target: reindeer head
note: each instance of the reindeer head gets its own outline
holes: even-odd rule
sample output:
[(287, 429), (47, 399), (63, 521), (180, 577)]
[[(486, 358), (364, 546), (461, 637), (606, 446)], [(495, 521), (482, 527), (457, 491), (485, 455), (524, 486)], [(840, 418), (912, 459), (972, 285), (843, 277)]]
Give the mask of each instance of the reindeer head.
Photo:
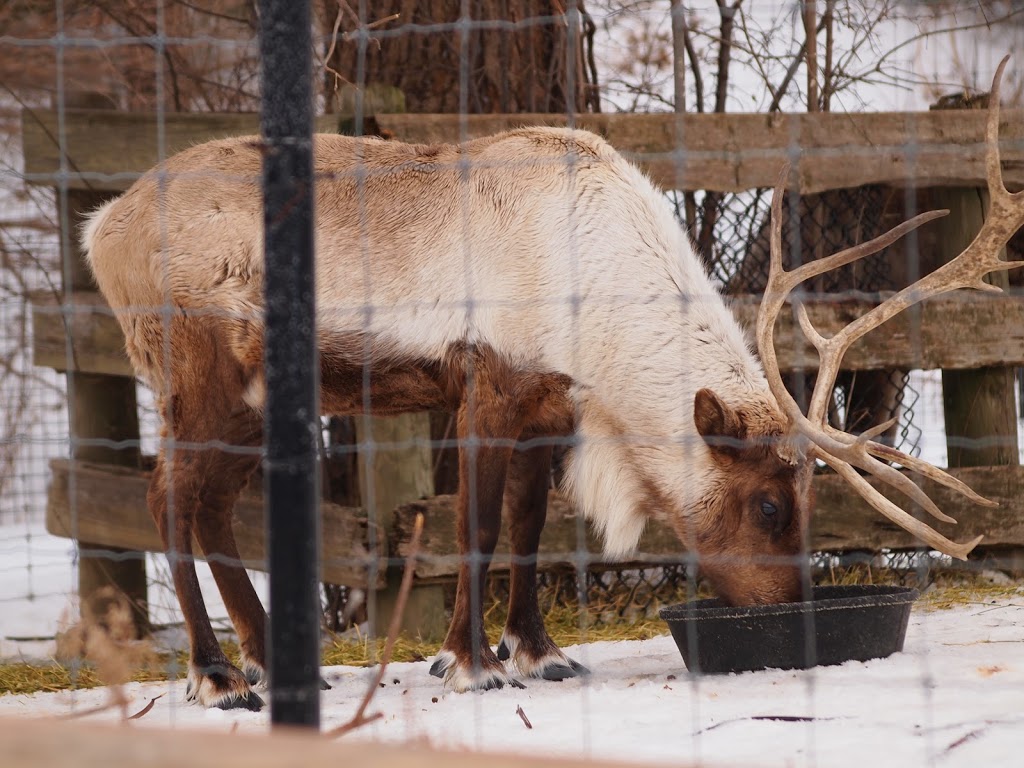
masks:
[(784, 386), (774, 347), (774, 325), (789, 295), (805, 280), (878, 252), (925, 222), (949, 214), (946, 210), (924, 213), (871, 241), (787, 271), (782, 268), (782, 199), (789, 168), (785, 168), (773, 196), (769, 279), (757, 320), (757, 342), (772, 398), (730, 407), (709, 389), (698, 391), (694, 406), (695, 427), (708, 446), (713, 464), (711, 489), (694, 517), (680, 522), (682, 539), (698, 554), (702, 570), (723, 599), (735, 605), (793, 601), (801, 598), (801, 559), (805, 556), (806, 527), (812, 504), (811, 476), (817, 459), (827, 464), (883, 515), (940, 552), (963, 560), (983, 537), (958, 545), (899, 507), (868, 482), (858, 469), (900, 492), (941, 521), (952, 522), (896, 464), (930, 478), (980, 504), (994, 505), (958, 480), (930, 464), (872, 440), (892, 427), (892, 420), (857, 436), (837, 430), (827, 422), (827, 408), (844, 353), (860, 338), (906, 308), (932, 296), (962, 288), (999, 292), (1000, 288), (984, 282), (987, 273), (1024, 266), (1024, 262), (1003, 262), (998, 254), (1024, 223), (1024, 191), (1011, 194), (1003, 183), (998, 149), (999, 87), (1008, 56), (1000, 64), (994, 77), (986, 135), (986, 171), (990, 202), (989, 215), (976, 238), (958, 257), (886, 300), (827, 340), (814, 329), (803, 306), (796, 303), (799, 324), (820, 355), (819, 371), (806, 416)]
[(958, 257), (886, 300), (827, 340), (814, 329), (802, 304), (796, 306), (802, 330), (818, 351), (821, 364), (806, 416), (784, 386), (774, 348), (774, 325), (788, 296), (803, 281), (882, 250), (908, 232), (949, 211), (933, 211), (918, 216), (874, 240), (788, 271), (783, 270), (781, 234), (783, 186), (789, 169), (785, 169), (773, 197), (769, 279), (757, 321), (757, 344), (772, 395), (785, 423), (776, 430), (744, 412), (730, 408), (705, 389), (695, 400), (695, 423), (719, 465), (733, 465), (728, 486), (720, 491), (722, 525), (698, 528), (696, 548), (714, 551), (715, 557), (702, 567), (725, 599), (734, 604), (785, 601), (799, 594), (799, 569), (792, 559), (800, 555), (806, 513), (810, 506), (810, 478), (816, 458), (830, 466), (881, 513), (938, 551), (963, 560), (982, 537), (958, 545), (895, 505), (866, 480), (857, 468), (898, 490), (941, 521), (956, 522), (941, 511), (908, 476), (895, 469), (894, 463), (930, 478), (980, 504), (993, 505), (958, 480), (930, 464), (872, 440), (892, 426), (891, 420), (857, 437), (834, 428), (827, 422), (827, 409), (843, 355), (860, 338), (906, 308), (929, 297), (961, 288), (1000, 292), (982, 279), (990, 272), (1024, 266), (1024, 262), (1004, 262), (998, 255), (1024, 222), (1024, 191), (1011, 194), (1003, 183), (998, 149), (999, 87), (1007, 56), (995, 72), (987, 131), (986, 171), (990, 202), (989, 215), (976, 238)]
[(812, 503), (811, 475), (814, 462), (807, 458), (803, 440), (791, 440), (784, 417), (768, 393), (761, 397), (748, 398), (741, 406), (731, 407), (709, 388), (697, 391), (694, 404), (695, 427), (709, 450), (708, 487), (697, 512), (691, 517), (677, 521), (678, 534), (699, 557), (701, 571), (725, 601), (734, 605), (790, 602), (802, 599), (802, 559), (804, 555), (807, 522)]

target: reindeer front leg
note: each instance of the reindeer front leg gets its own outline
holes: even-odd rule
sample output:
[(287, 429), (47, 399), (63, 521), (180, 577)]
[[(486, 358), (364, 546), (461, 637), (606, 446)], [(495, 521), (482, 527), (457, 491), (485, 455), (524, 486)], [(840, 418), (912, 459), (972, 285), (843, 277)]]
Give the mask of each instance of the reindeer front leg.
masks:
[(458, 424), (460, 480), (457, 506), (459, 544), (462, 561), (459, 572), (453, 618), (446, 638), (430, 670), (457, 691), (486, 690), (507, 686), (524, 687), (507, 675), (503, 665), (491, 649), (483, 625), (483, 600), (487, 572), (500, 530), (502, 501), (507, 470), (521, 414), (517, 404), (496, 396), (498, 392), (488, 387), (485, 372), (481, 370), (477, 374), (473, 395), (459, 409)]
[(539, 608), (537, 594), (537, 558), (540, 536), (545, 522), (549, 487), (552, 449), (551, 445), (543, 445), (525, 450), (517, 450), (512, 454), (505, 491), (505, 503), (509, 524), (513, 558), (511, 568), (511, 583), (508, 618), (497, 651), (498, 658), (503, 661), (511, 659), (518, 671), (524, 676), (557, 681), (590, 673), (587, 668), (565, 655), (556, 645), (547, 632)]

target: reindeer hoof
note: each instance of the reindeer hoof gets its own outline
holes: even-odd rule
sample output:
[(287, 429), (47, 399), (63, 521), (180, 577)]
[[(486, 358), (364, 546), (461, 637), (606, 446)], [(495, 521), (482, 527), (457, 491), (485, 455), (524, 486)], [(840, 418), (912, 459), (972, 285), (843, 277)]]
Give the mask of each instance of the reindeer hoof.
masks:
[(511, 660), (520, 674), (526, 677), (557, 681), (589, 675), (590, 671), (585, 667), (567, 656), (548, 639), (546, 643), (539, 644), (543, 651), (529, 651), (521, 642), (516, 635), (505, 632), (497, 648), (497, 658), (503, 662)]
[(261, 710), (265, 704), (261, 697), (251, 690), (247, 695), (240, 695), (234, 694), (211, 705), (212, 707), (225, 710), (236, 709), (244, 709), (250, 711), (257, 712)]
[(511, 651), (503, 636), (497, 648), (496, 654), (498, 659), (503, 662), (507, 661), (511, 656)]
[(439, 678), (445, 678), (449, 667), (454, 664), (455, 660), (453, 655), (445, 656), (442, 651), (437, 657), (429, 669), (429, 674)]
[(543, 679), (551, 681), (560, 681), (575, 677), (586, 676), (590, 674), (590, 670), (581, 664), (573, 660), (566, 657), (568, 664), (560, 662), (549, 663), (540, 669), (538, 676)]
[(266, 687), (268, 680), (265, 670), (262, 666), (246, 659), (243, 656), (242, 671), (246, 680), (250, 686), (257, 687)]
[(186, 689), (186, 699), (191, 702), (196, 702), (207, 708), (228, 709), (244, 709), (257, 712), (263, 708), (265, 702), (251, 688), (245, 674), (225, 661), (200, 668), (191, 664)]
[(475, 667), (461, 664), (453, 652), (441, 650), (430, 669), (430, 675), (444, 679), (446, 685), (458, 692), (497, 690), (507, 685), (512, 688), (525, 689), (525, 685), (509, 676), (501, 665), (495, 661), (488, 664), (485, 658), (483, 666)]

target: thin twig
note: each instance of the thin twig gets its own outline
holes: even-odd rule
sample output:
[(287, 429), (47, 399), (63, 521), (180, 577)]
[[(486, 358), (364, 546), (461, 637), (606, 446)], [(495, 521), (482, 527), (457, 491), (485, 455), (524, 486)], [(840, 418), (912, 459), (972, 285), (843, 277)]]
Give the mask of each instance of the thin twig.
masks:
[[(351, 83), (348, 79), (330, 65), (331, 58), (335, 52), (343, 9), (346, 10), (356, 18), (357, 26), (369, 31), (400, 18), (400, 13), (394, 13), (367, 24), (362, 24), (358, 17), (348, 4), (341, 0), (332, 31), (330, 46), (323, 60), (323, 66), (325, 70), (333, 75), (335, 79), (334, 89), (336, 93), (340, 82)], [(347, 32), (340, 36), (345, 41), (349, 41), (354, 36), (352, 32)]]
[(142, 709), (127, 718), (127, 720), (134, 720), (139, 719), (149, 713), (153, 708), (156, 701), (164, 696), (166, 694), (160, 694), (149, 700), (149, 701)]
[(109, 697), (107, 702), (101, 705), (91, 708), (70, 713), (62, 717), (62, 719), (76, 719), (104, 712), (111, 709), (120, 708), (123, 720), (129, 719), (127, 715), (127, 707), (128, 701), (119, 685), (114, 685), (109, 687)]
[[(325, 70), (334, 75), (334, 85), (333, 92), (336, 93), (338, 89), (338, 84), (345, 79), (337, 70), (330, 66), (330, 62), (335, 50), (342, 16), (342, 9), (339, 3), (338, 12), (333, 27), (330, 46), (323, 60), (323, 66)], [(331, 99), (332, 104), (334, 99)]]
[(517, 705), (516, 713), (520, 718), (528, 730), (533, 728), (532, 724), (526, 715), (522, 707)]
[(367, 689), (354, 716), (346, 723), (326, 733), (327, 738), (336, 738), (382, 717), (380, 712), (366, 717), (365, 713), (382, 682), (400, 630), (405, 607), (412, 585), (415, 563), (418, 553), (424, 522), (423, 514), (419, 513), (416, 518), (410, 542), (402, 581), (396, 601), (385, 645), (377, 672)]
[[(781, 107), (781, 101), (784, 95), (800, 66), (804, 62), (807, 44), (805, 39), (797, 51), (782, 81), (777, 88), (774, 93), (773, 99), (767, 111), (772, 112), (778, 111)], [(819, 26), (818, 32), (824, 28), (825, 20), (823, 19)]]
[(695, 733), (702, 734), (720, 727), (741, 722), (756, 721), (784, 722), (791, 723), (805, 723), (831, 721), (842, 718), (829, 717), (795, 716), (791, 715), (757, 715), (759, 716), (742, 717), (721, 721), (700, 730)]

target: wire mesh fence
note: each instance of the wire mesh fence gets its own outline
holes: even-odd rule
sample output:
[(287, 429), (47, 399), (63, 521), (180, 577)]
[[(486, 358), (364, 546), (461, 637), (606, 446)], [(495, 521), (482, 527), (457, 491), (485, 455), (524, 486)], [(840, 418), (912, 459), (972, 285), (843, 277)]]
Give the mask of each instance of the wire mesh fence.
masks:
[[(794, 131), (780, 143), (746, 154), (718, 123), (721, 142), (684, 130), (683, 115), (742, 111), (845, 112), (882, 102), (919, 114), (955, 84), (987, 89), (995, 54), (981, 55), (975, 71), (952, 72), (932, 47), (889, 65), (889, 56), (917, 35), (944, 50), (968, 41), (982, 49), (1019, 49), (1016, 3), (987, 3), (990, 37), (973, 38), (972, 8), (924, 3), (930, 23), (905, 14), (900, 4), (827, 3), (817, 10), (817, 85), (807, 79), (807, 35), (798, 9), (782, 2), (727, 10), (724, 4), (491, 2), (313, 3), (317, 130), (411, 142), (389, 164), (373, 165), (376, 143), (336, 145), (341, 160), (318, 167), (319, 216), (339, 215), (350, 261), (319, 275), (322, 403), (329, 412), (314, 426), (320, 440), (324, 582), (320, 618), (333, 659), (373, 663), (382, 650), (368, 638), (386, 633), (418, 510), (427, 518), (397, 660), (442, 662), (403, 670), (438, 689), (485, 687), (479, 674), (494, 655), (507, 663), (489, 678), (507, 689), (531, 675), (573, 677), (559, 645), (652, 637), (667, 632), (658, 609), (716, 594), (713, 568), (699, 567), (680, 541), (694, 523), (651, 519), (638, 556), (602, 557), (600, 536), (584, 520), (578, 463), (588, 445), (644, 443), (651, 435), (580, 431), (581, 410), (570, 426), (506, 435), (485, 432), (480, 398), (492, 361), (482, 353), (490, 316), (506, 317), (516, 362), (542, 358), (531, 322), (550, 310), (577, 372), (590, 308), (603, 304), (627, 319), (603, 341), (609, 351), (637, 344), (638, 307), (657, 304), (659, 296), (632, 295), (631, 270), (617, 278), (627, 297), (604, 293), (573, 206), (553, 233), (565, 240), (565, 283), (526, 295), (515, 281), (488, 283), (486, 258), (498, 252), (507, 232), (482, 230), (474, 193), (517, 222), (511, 227), (525, 259), (548, 246), (535, 234), (549, 212), (488, 188), (487, 169), (525, 178), (557, 164), (573, 181), (589, 169), (589, 145), (564, 141), (563, 152), (537, 160), (522, 147), (507, 155), (425, 148), (420, 143), (455, 144), (523, 122), (592, 127), (663, 185), (668, 172), (683, 182), (664, 191), (665, 206), (692, 241), (695, 259), (729, 301), (763, 295), (768, 287), (772, 191), (762, 177), (739, 191), (693, 185), (696, 161), (846, 159), (835, 166), (867, 166), (874, 145), (846, 147)], [(68, 635), (81, 610), (108, 633), (117, 625), (119, 600), (79, 608), (78, 591), (116, 579), (122, 565), (144, 568), (141, 594), (129, 592), (133, 624), (156, 632), (160, 653), (147, 680), (185, 678), (197, 645), (196, 617), (182, 618), (182, 572), (175, 563), (192, 556), (179, 540), (168, 563), (149, 511), (153, 468), (170, 475), (170, 525), (189, 513), (175, 454), (210, 460), (198, 499), (205, 510), (239, 491), (233, 544), (196, 568), (224, 658), (206, 659), (214, 673), (258, 683), (266, 661), (260, 622), (238, 616), (267, 598), (261, 468), (256, 466), (262, 386), (259, 219), (243, 218), (236, 255), (207, 253), (188, 267), (176, 267), (183, 245), (236, 226), (260, 166), (251, 144), (222, 144), (217, 154), (166, 166), (154, 179), (151, 206), (157, 287), (170, 307), (131, 295), (114, 309), (147, 312), (165, 338), (148, 352), (127, 339), (136, 370), (125, 357), (115, 315), (84, 279), (77, 244), (79, 219), (126, 189), (154, 165), (212, 137), (255, 133), (258, 124), (244, 115), (259, 108), (258, 14), (254, 3), (16, 3), (1, 13), (4, 220), (0, 222), (0, 657), (74, 651), (87, 658), (60, 687), (87, 688), (100, 664)], [(828, 396), (825, 421), (838, 429), (945, 467), (952, 451), (992, 449), (1012, 458), (979, 465), (1020, 463), (1019, 377), (1007, 357), (996, 411), (1004, 424), (945, 431), (954, 383), (937, 370), (921, 370), (922, 349), (935, 342), (921, 316), (910, 322), (907, 364), (841, 370)], [(785, 195), (781, 233), (787, 270), (871, 240), (943, 200), (924, 133), (906, 127), (898, 145), (884, 149), (909, 164), (905, 178)], [(926, 592), (959, 578), (1005, 588), (998, 599), (1013, 600), (1016, 527), (963, 565), (879, 521), (853, 532), (823, 515), (796, 561), (800, 574), (814, 584), (892, 584)], [(843, 317), (844, 302), (876, 302), (943, 263), (949, 232), (926, 230), (803, 285), (799, 298)], [(246, 432), (174, 434), (174, 415), (191, 407), (159, 382), (180, 368), (174, 322), (206, 314), (231, 323), (224, 355), (256, 361), (232, 400), (220, 368), (196, 369), (195, 402), (215, 418), (246, 409)], [(527, 441), (513, 452), (510, 481), (553, 492), (539, 556), (530, 554), (524, 520), (529, 502), (506, 498), (506, 535), (492, 564), (481, 509), (501, 501), (478, 466), (491, 460), (487, 440)], [(657, 677), (667, 690), (685, 679), (694, 739), (673, 744), (695, 759), (732, 754), (702, 730), (702, 677), (687, 677), (677, 656)], [(557, 694), (584, 717), (602, 712), (604, 647), (581, 645), (573, 651), (592, 673)], [(130, 433), (107, 432), (81, 395), (117, 380), (138, 423)], [(381, 418), (361, 413), (396, 391), (427, 406), (418, 415)], [(817, 379), (810, 363), (783, 369), (785, 385), (806, 411)], [(408, 268), (387, 252), (426, 250), (454, 268), (442, 278)], [(807, 764), (830, 764), (828, 729), (801, 731)], [(682, 478), (695, 483), (698, 461), (638, 491), (648, 504)], [(431, 334), (444, 322), (437, 305), (471, 329), (441, 350)], [(403, 178), (380, 222), (368, 214), (380, 179)], [(852, 496), (821, 462), (815, 467), (819, 500)], [(194, 662), (189, 692), (174, 690), (176, 713), (186, 696), (212, 702)], [(449, 183), (417, 202), (408, 191), (429, 176), (450, 173)], [(774, 565), (766, 551), (727, 556), (735, 569)], [(241, 563), (256, 592), (220, 597)], [(649, 128), (614, 119), (637, 112), (666, 118), (654, 140)], [(480, 711), (466, 715), (476, 746), (494, 744)], [(678, 404), (637, 422), (642, 433), (677, 417)], [(1017, 474), (993, 475), (987, 487), (1013, 499)], [(977, 159), (980, 132), (953, 144), (952, 154)], [(521, 638), (534, 600), (549, 629)], [(195, 530), (201, 549), (224, 545), (223, 532)], [(1019, 67), (1008, 71), (1004, 103), (1020, 95)], [(239, 455), (255, 469), (253, 477), (227, 480)], [(621, 483), (601, 500), (610, 509), (633, 491)], [(420, 716), (411, 705), (395, 704), (415, 736)], [(596, 472), (618, 478), (629, 467), (621, 456)], [(215, 297), (233, 285), (245, 300), (228, 308)], [(318, 247), (325, 260), (346, 258), (321, 234)], [(593, 755), (604, 742), (592, 728), (579, 750)], [(949, 316), (949, 348), (970, 347)], [(646, 405), (615, 400), (615, 419)], [(427, 388), (464, 388), (464, 403)], [(683, 349), (684, 367), (714, 364)], [(1009, 239), (1007, 258), (1021, 258), (1021, 235)], [(136, 367), (147, 354), (164, 355), (147, 372)], [(810, 701), (818, 670), (800, 678)], [(978, 109), (969, 87), (957, 105)], [(674, 395), (692, 410), (694, 388)], [(403, 350), (402, 334), (429, 342)], [(448, 231), (425, 223), (442, 212)], [(532, 639), (545, 646), (531, 655), (521, 649)], [(1017, 134), (1003, 148), (1019, 156)]]

